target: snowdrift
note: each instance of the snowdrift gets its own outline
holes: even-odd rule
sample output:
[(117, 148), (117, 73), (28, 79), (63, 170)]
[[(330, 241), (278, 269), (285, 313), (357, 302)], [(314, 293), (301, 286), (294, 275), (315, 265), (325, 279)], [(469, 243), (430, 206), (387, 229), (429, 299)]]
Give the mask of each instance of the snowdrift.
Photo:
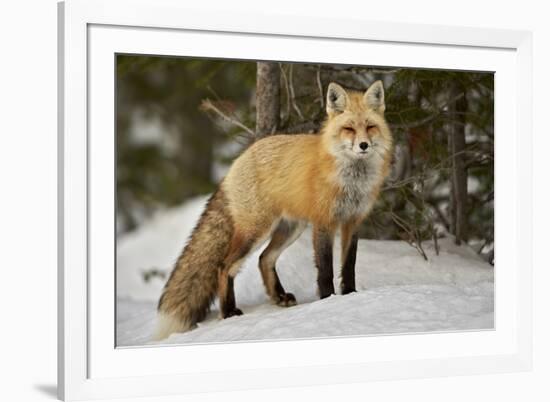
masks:
[[(356, 270), (357, 293), (344, 296), (336, 295), (320, 301), (316, 294), (316, 271), (314, 267), (310, 231), (306, 230), (299, 240), (281, 255), (277, 268), (283, 287), (297, 297), (298, 306), (286, 308), (271, 305), (266, 297), (257, 263), (261, 248), (247, 259), (235, 281), (235, 292), (238, 305), (245, 315), (219, 321), (216, 304), (205, 321), (199, 324), (198, 328), (183, 334), (175, 334), (161, 342), (173, 344), (343, 336), (492, 329), (494, 325), (494, 283), (493, 268), (468, 247), (456, 247), (450, 239), (441, 239), (438, 257), (429, 241), (424, 245), (430, 261), (425, 261), (414, 249), (402, 241), (359, 240)], [(155, 325), (156, 304), (166, 279), (203, 209), (206, 199), (201, 197), (186, 203), (179, 207), (159, 213), (137, 230), (119, 238), (117, 248), (117, 346), (134, 346), (155, 343), (150, 341)], [(335, 248), (335, 288), (339, 289), (339, 271), (340, 261)], [(167, 273), (164, 277), (150, 273)]]

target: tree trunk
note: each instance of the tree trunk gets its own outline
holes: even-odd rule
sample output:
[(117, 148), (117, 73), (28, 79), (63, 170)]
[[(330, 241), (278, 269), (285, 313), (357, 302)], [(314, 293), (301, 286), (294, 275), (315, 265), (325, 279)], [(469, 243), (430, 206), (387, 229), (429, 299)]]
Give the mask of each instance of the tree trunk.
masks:
[[(455, 236), (455, 243), (460, 245), (463, 241), (467, 241), (467, 221), (466, 217), (467, 203), (467, 172), (465, 160), (466, 139), (465, 128), (465, 113), (467, 109), (465, 94), (451, 105), (449, 109), (450, 117), (452, 121), (449, 133), (448, 142), (448, 147), (451, 158), (451, 170), (450, 174), (451, 188), (451, 231)], [(464, 92), (464, 88), (456, 82), (451, 89), (451, 98), (454, 98)]]
[(280, 71), (279, 64), (275, 62), (257, 62), (257, 69), (256, 96), (256, 137), (259, 138), (275, 133), (278, 128), (280, 115)]

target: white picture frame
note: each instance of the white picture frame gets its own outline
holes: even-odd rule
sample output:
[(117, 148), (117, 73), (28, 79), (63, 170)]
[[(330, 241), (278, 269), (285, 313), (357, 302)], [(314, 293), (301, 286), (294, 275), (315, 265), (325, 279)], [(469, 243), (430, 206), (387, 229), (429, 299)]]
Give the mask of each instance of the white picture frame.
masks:
[[(158, 396), (183, 393), (275, 387), (530, 370), (532, 362), (531, 317), (532, 222), (531, 145), (532, 37), (530, 32), (346, 20), (324, 20), (293, 15), (255, 15), (238, 12), (217, 14), (203, 6), (190, 7), (176, 0), (70, 0), (59, 4), (59, 261), (58, 393), (63, 400)], [(114, 298), (99, 295), (114, 294), (114, 274), (107, 269), (114, 262), (113, 187), (101, 179), (113, 175), (113, 89), (113, 55), (118, 52), (175, 55), (186, 55), (193, 43), (193, 55), (237, 58), (293, 60), (299, 57), (331, 62), (361, 62), (357, 54), (369, 49), (373, 57), (369, 64), (495, 70), (496, 187), (495, 235), (499, 244), (496, 251), (495, 331), (294, 341), (122, 349), (114, 348), (113, 321), (109, 311), (114, 310)], [(362, 353), (339, 353), (344, 349)], [(93, 268), (105, 262), (103, 270)], [(321, 348), (329, 353), (318, 356)]]

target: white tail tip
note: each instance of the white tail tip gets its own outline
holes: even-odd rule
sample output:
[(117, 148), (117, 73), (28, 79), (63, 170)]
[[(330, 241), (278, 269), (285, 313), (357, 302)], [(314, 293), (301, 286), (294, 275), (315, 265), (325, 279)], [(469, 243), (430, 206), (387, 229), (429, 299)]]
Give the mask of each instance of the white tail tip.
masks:
[(157, 321), (157, 326), (155, 334), (153, 336), (153, 341), (159, 341), (164, 339), (168, 337), (173, 333), (184, 332), (190, 329), (190, 325), (182, 321), (178, 318), (172, 314), (163, 313), (159, 311)]

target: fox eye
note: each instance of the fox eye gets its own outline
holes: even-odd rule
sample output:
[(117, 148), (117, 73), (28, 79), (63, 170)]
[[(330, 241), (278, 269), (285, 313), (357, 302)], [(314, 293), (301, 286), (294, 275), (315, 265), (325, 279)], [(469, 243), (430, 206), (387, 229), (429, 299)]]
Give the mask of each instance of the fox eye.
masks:
[(376, 125), (370, 124), (367, 125), (367, 130), (372, 130), (370, 129), (376, 128)]
[(343, 126), (343, 130), (344, 130), (354, 133), (355, 131), (355, 129), (354, 128), (349, 126), (345, 126), (344, 128)]

